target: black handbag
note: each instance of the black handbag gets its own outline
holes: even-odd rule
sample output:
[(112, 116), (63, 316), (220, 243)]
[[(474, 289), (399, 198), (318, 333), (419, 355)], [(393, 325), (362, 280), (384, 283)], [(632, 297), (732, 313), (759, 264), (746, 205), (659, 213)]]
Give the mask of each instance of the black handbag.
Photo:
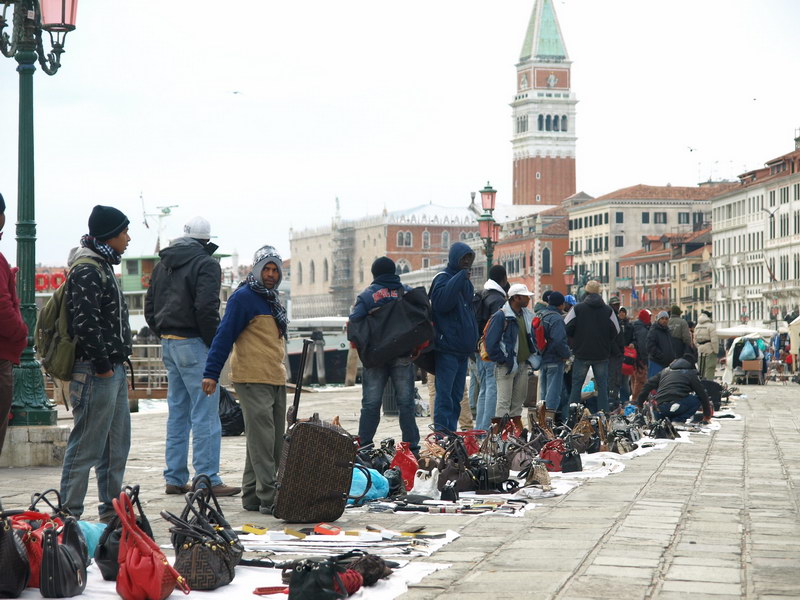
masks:
[(234, 579), (236, 566), (241, 558), (241, 553), (236, 550), (208, 521), (189, 501), (187, 506), (193, 514), (193, 524), (188, 522), (167, 511), (161, 511), (161, 516), (171, 524), (170, 533), (181, 538), (181, 544), (175, 548), (175, 556), (174, 567), (193, 590), (213, 590), (228, 584)]
[(410, 355), (413, 351), (426, 343), (430, 344), (434, 338), (434, 333), (430, 301), (424, 287), (419, 287), (405, 293), (403, 288), (399, 288), (397, 300), (382, 305), (371, 311), (366, 318), (348, 324), (347, 339), (355, 344), (364, 367), (374, 367), (381, 366), (398, 357)]
[(288, 600), (339, 600), (348, 596), (346, 589), (341, 576), (349, 567), (353, 560), (363, 556), (363, 552), (354, 550), (338, 556), (319, 558), (309, 558), (292, 563), (289, 581), (289, 591)]
[(0, 505), (0, 598), (17, 598), (27, 586), (30, 578), (30, 567), (27, 552), (20, 538), (12, 528), (10, 521)]
[[(95, 552), (94, 558), (105, 581), (116, 581), (119, 567), (118, 559), (120, 539), (122, 534), (122, 524), (116, 512), (99, 539)], [(143, 532), (153, 539), (154, 537), (150, 523), (144, 514), (139, 499), (139, 485), (125, 486), (124, 491), (130, 498), (138, 513), (136, 523)]]
[(44, 530), (42, 546), (43, 550), (40, 574), (40, 591), (42, 596), (46, 598), (66, 598), (78, 595), (84, 591), (87, 581), (87, 548), (85, 539), (75, 518), (68, 516), (63, 518), (64, 524), (60, 532), (52, 527)]

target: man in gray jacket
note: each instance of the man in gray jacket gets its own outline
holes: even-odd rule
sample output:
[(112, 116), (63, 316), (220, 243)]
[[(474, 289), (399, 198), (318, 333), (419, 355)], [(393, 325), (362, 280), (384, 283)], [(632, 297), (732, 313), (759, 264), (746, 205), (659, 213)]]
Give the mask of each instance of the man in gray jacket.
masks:
[(163, 358), (168, 378), (168, 410), (166, 445), (165, 494), (183, 494), (189, 490), (188, 450), (190, 433), (192, 437), (194, 475), (204, 474), (209, 476), (216, 496), (230, 496), (241, 492), (240, 488), (223, 485), (219, 473), (221, 430), (219, 415), (219, 389), (208, 396), (201, 387), (208, 351), (220, 321), (219, 315), (221, 276), (220, 264), (211, 256), (218, 247), (210, 241), (210, 224), (203, 217), (195, 217), (184, 226), (184, 236), (172, 241), (170, 246), (160, 252), (161, 260), (153, 271), (145, 301), (145, 318), (152, 331), (161, 338)]

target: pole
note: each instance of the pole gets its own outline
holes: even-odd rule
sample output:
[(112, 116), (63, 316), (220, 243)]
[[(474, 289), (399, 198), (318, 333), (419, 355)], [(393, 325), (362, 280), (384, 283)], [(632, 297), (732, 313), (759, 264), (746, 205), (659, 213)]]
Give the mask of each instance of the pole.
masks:
[(490, 238), (485, 240), (485, 249), (487, 262), (486, 265), (486, 275), (485, 279), (489, 280), (489, 272), (492, 266), (493, 262), (493, 250), (494, 244)]
[(37, 56), (35, 49), (35, 23), (27, 17), (27, 2), (18, 2), (14, 9), (25, 13), (24, 30), (15, 58), (18, 63), (19, 86), (18, 184), (17, 261), (19, 266), (18, 283), (22, 316), (28, 327), (29, 333), (27, 346), (23, 352), (19, 366), (14, 368), (14, 395), (10, 425), (56, 425), (58, 414), (45, 395), (43, 377), (40, 366), (34, 355), (33, 338), (36, 321), (35, 288), (35, 250), (36, 234), (35, 211), (33, 81)]

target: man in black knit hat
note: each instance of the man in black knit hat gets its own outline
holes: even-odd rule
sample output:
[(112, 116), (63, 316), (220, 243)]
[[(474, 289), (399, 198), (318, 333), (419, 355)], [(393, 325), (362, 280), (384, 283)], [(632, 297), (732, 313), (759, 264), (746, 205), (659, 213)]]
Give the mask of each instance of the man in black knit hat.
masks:
[[(415, 367), (410, 354), (393, 359), (386, 364), (374, 367), (364, 368), (362, 372), (362, 406), (359, 424), (359, 438), (362, 445), (371, 444), (379, 424), (383, 393), (387, 382), (391, 378), (396, 398), (403, 441), (408, 442), (415, 455), (419, 452), (419, 431), (416, 423), (414, 395), (415, 389)], [(412, 289), (400, 282), (394, 261), (384, 256), (376, 259), (371, 268), (373, 283), (359, 294), (349, 318), (352, 323), (365, 319), (373, 309), (397, 300), (398, 296)]]
[(80, 247), (71, 254), (71, 269), (67, 279), (66, 300), (70, 318), (69, 331), (76, 341), (75, 362), (69, 389), (69, 400), (73, 408), (74, 425), (69, 437), (63, 466), (60, 490), (63, 504), (75, 517), (83, 514), (90, 470), (95, 468), (100, 504), (98, 508), (101, 521), (107, 522), (115, 514), (111, 501), (120, 494), (129, 450), (131, 425), (128, 401), (128, 386), (124, 363), (129, 360), (132, 342), (126, 303), (114, 273), (113, 266), (119, 264), (131, 238), (128, 234), (129, 219), (116, 208), (98, 205), (94, 207), (89, 220), (89, 233), (81, 238)]

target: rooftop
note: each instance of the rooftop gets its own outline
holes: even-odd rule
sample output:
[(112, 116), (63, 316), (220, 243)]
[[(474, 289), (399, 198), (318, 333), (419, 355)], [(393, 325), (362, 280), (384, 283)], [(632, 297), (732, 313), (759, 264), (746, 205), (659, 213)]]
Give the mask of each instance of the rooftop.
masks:
[(736, 183), (724, 182), (718, 184), (695, 187), (669, 186), (655, 186), (640, 184), (620, 189), (582, 204), (577, 208), (582, 208), (620, 200), (682, 200), (705, 201), (722, 194), (740, 185)]
[(520, 63), (532, 59), (537, 60), (567, 60), (568, 56), (552, 0), (536, 0), (530, 19), (520, 55)]

